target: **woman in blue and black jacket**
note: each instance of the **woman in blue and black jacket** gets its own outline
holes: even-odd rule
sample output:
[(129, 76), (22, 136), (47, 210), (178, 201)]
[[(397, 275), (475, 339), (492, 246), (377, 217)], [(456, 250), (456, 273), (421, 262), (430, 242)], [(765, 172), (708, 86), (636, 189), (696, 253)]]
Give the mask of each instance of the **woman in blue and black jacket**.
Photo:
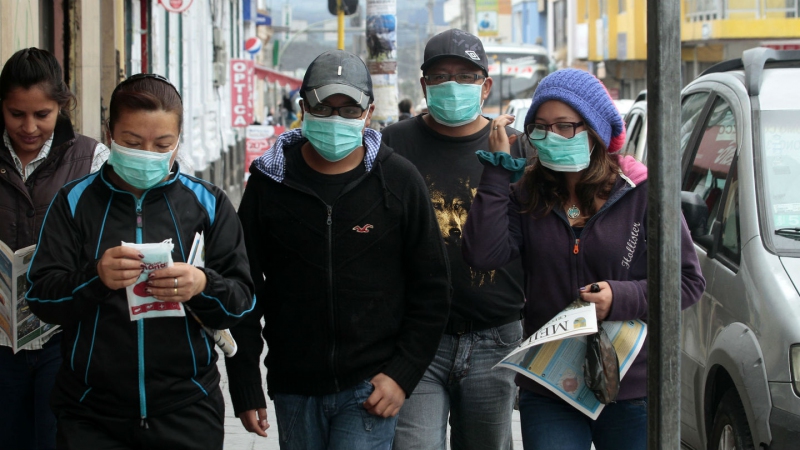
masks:
[[(222, 448), (224, 405), (220, 389), (214, 344), (192, 317), (160, 317), (131, 321), (125, 287), (134, 283), (143, 269), (142, 256), (137, 249), (120, 246), (121, 242), (156, 243), (172, 239), (174, 266), (152, 272), (145, 292), (159, 302), (182, 302), (211, 328), (230, 328), (255, 306), (241, 227), (234, 209), (223, 192), (207, 182), (180, 173), (176, 162), (183, 110), (179, 92), (164, 77), (141, 73), (119, 84), (111, 97), (109, 127), (111, 150), (108, 162), (100, 171), (65, 185), (56, 195), (45, 218), (39, 243), (28, 273), (31, 288), (26, 296), (32, 310), (45, 322), (61, 324), (65, 332), (62, 347), (63, 360), (51, 401), (58, 420), (57, 441), (59, 448)], [(195, 234), (203, 232), (205, 243), (205, 268), (185, 264)]]

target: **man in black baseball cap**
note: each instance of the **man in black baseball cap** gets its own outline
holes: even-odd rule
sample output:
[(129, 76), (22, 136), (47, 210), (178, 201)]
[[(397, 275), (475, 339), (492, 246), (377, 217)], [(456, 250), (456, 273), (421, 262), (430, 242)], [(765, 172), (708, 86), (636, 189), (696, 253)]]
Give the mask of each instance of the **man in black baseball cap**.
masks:
[(449, 280), (444, 247), (425, 183), (416, 168), (381, 142), (380, 133), (367, 127), (373, 107), (371, 77), (364, 63), (356, 56), (338, 49), (321, 54), (308, 68), (301, 87), (302, 127), (283, 133), (266, 153), (254, 161), (239, 210), (257, 300), (255, 308), (232, 333), (240, 346), (236, 356), (226, 361), (234, 410), (247, 430), (265, 436), (268, 425), (259, 367), (263, 341), (260, 320), (264, 319), (263, 336), (268, 344), (267, 377), (268, 391), (275, 403), (282, 449), (390, 449), (399, 410), (430, 365), (449, 312)]
[[(488, 148), (490, 136), (515, 133), (510, 127), (493, 127), (490, 120), (481, 115), (482, 102), (488, 97), (492, 87), (487, 56), (479, 38), (461, 30), (451, 29), (433, 37), (426, 44), (420, 82), (430, 112), (389, 126), (383, 130), (383, 141), (417, 166), (428, 184), (450, 260), (453, 291), (451, 314), (434, 361), (400, 413), (393, 449), (440, 448), (445, 441), (448, 415), (451, 428), (450, 442), (453, 448), (511, 449), (511, 417), (516, 389), (513, 371), (492, 369), (522, 338), (520, 312), (524, 304), (521, 267), (518, 261), (498, 270), (487, 272), (473, 270), (464, 262), (461, 252), (461, 232), (483, 169), (475, 155), (476, 151)], [(519, 143), (515, 141), (511, 148), (512, 156), (521, 157)]]

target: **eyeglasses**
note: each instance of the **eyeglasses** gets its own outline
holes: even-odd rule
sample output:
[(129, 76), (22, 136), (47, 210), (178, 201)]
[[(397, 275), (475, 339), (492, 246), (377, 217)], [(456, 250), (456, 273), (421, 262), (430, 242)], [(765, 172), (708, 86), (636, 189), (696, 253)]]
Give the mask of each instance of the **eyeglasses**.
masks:
[(313, 115), (319, 117), (330, 117), (335, 110), (341, 118), (356, 119), (360, 118), (365, 110), (358, 105), (347, 105), (338, 107), (334, 107), (320, 103), (310, 108), (308, 112)]
[(471, 73), (460, 73), (458, 74), (436, 74), (423, 76), (427, 85), (437, 85), (454, 79), (459, 84), (475, 84), (478, 80), (482, 80), (486, 78), (484, 75)]
[(533, 140), (542, 140), (546, 138), (548, 132), (553, 132), (565, 138), (570, 139), (575, 136), (577, 128), (582, 126), (586, 123), (582, 122), (557, 122), (552, 124), (534, 123), (530, 124), (525, 127), (526, 134)]
[(122, 81), (117, 85), (112, 93), (112, 99), (119, 89), (119, 88), (131, 82), (138, 80), (149, 78), (155, 79), (166, 83), (173, 88), (178, 95), (182, 101), (181, 95), (176, 86), (171, 83), (167, 78), (161, 75), (153, 73), (139, 73), (131, 76)]

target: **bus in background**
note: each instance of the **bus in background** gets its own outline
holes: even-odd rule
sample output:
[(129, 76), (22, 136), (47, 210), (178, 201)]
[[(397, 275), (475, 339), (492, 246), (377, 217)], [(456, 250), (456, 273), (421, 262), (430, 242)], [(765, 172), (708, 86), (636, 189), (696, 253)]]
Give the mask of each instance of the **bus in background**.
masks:
[(482, 110), (484, 115), (492, 117), (497, 115), (506, 110), (511, 100), (516, 99), (531, 99), (534, 91), (540, 80), (546, 76), (551, 70), (550, 58), (545, 47), (531, 44), (506, 45), (502, 44), (485, 44), (484, 48), (489, 64), (489, 75), (493, 80), (493, 86), (490, 95), (484, 103)]

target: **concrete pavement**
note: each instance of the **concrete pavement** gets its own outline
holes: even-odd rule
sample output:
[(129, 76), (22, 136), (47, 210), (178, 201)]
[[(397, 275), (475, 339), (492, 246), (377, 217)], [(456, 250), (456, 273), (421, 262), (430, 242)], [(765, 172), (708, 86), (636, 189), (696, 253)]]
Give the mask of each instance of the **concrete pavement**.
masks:
[[(221, 376), (221, 387), (225, 400), (225, 436), (224, 449), (237, 450), (279, 450), (278, 427), (275, 418), (275, 409), (268, 397), (268, 419), (271, 427), (267, 430), (268, 437), (264, 438), (246, 431), (238, 418), (234, 416), (233, 408), (228, 388), (228, 381), (224, 365), (224, 357), (220, 352), (218, 366)], [(518, 411), (514, 411), (512, 429), (515, 449), (522, 450), (522, 443)], [(264, 369), (262, 365), (262, 379), (264, 379)]]

